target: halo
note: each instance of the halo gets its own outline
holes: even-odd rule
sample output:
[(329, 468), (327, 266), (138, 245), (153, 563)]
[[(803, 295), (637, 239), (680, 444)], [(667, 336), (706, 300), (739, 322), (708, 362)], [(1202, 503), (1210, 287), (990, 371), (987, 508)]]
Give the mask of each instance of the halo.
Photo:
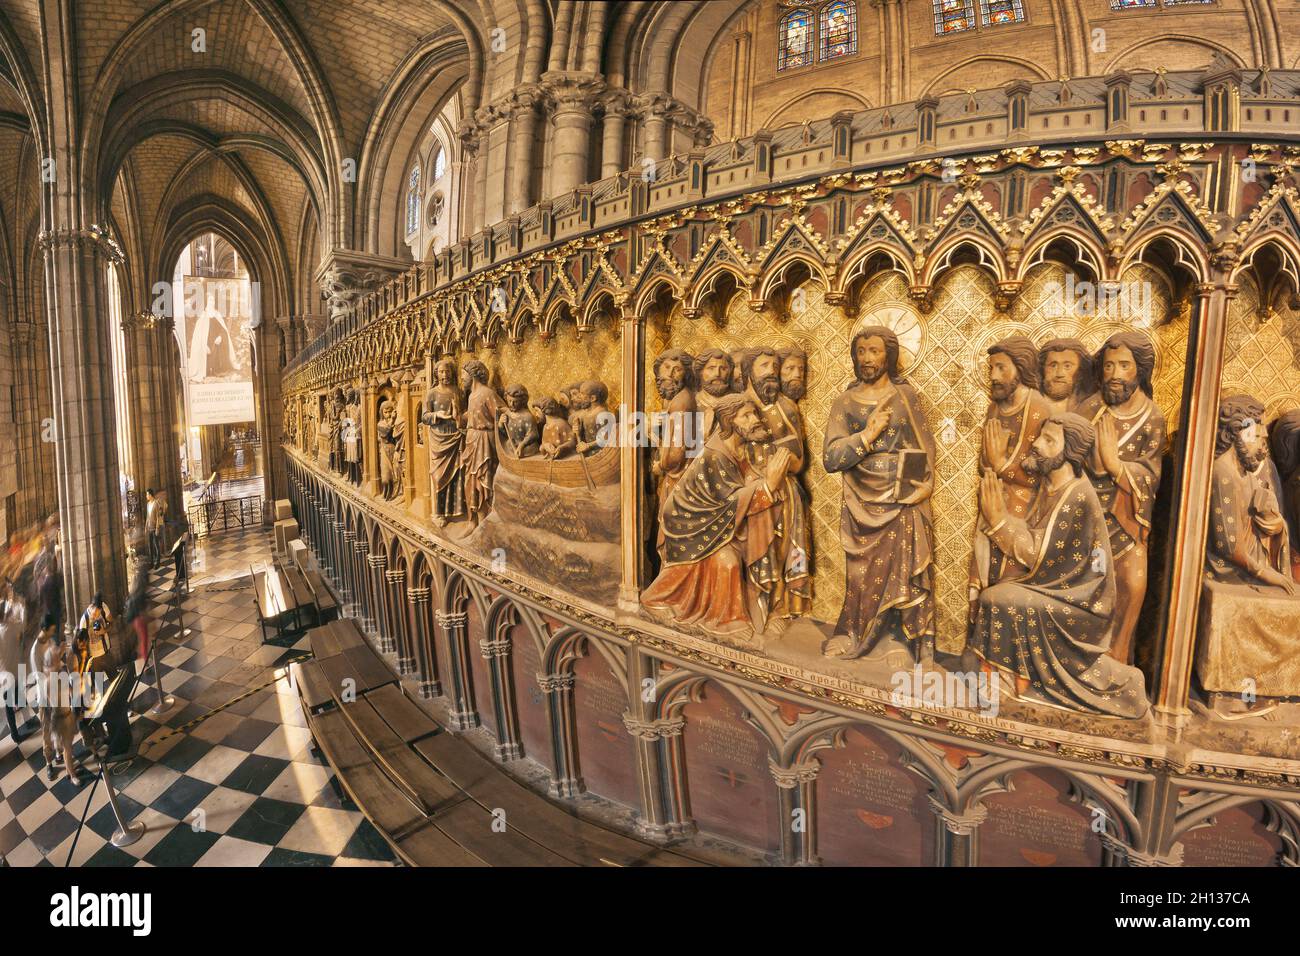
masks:
[(895, 300), (885, 302), (861, 318), (854, 328), (850, 340), (867, 327), (883, 326), (892, 330), (898, 338), (900, 351), (900, 369), (906, 369), (915, 364), (923, 353), (926, 343), (925, 330), (918, 312), (910, 303)]

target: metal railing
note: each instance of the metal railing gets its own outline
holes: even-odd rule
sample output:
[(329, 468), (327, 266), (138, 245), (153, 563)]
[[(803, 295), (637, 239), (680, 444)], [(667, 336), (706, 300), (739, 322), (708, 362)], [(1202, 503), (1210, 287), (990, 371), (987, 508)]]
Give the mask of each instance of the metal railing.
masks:
[(186, 510), (191, 532), (197, 538), (220, 531), (224, 531), (233, 526), (241, 529), (262, 524), (263, 514), (263, 496), (258, 494), (237, 498), (211, 500), (192, 505)]

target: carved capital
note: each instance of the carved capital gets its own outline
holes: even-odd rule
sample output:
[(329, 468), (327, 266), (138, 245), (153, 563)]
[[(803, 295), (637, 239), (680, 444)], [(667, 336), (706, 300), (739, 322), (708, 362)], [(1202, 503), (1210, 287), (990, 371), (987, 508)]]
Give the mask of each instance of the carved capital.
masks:
[(647, 721), (636, 718), (629, 714), (625, 714), (623, 718), (626, 729), (635, 737), (645, 740), (652, 740), (665, 739), (679, 736), (685, 728), (685, 718), (662, 718), (657, 720)]
[(467, 624), (468, 615), (464, 612), (448, 612), (438, 611), (435, 615), (435, 621), (437, 626), (450, 630), (460, 628), (464, 628)]
[(385, 578), (388, 584), (393, 585), (401, 585), (404, 583), (406, 574), (405, 570), (397, 569), (399, 570), (389, 570), (385, 572)]
[(815, 780), (820, 769), (820, 764), (814, 760), (785, 767), (778, 765), (769, 756), (769, 769), (778, 787), (782, 789), (794, 789), (803, 783), (810, 783)]
[(367, 562), (372, 569), (377, 569), (382, 570), (385, 568), (387, 559), (385, 554), (371, 554), (367, 556)]
[(511, 646), (510, 640), (504, 639), (497, 639), (489, 640), (485, 639), (478, 642), (480, 650), (484, 659), (501, 658), (508, 656)]
[(930, 796), (929, 801), (932, 811), (942, 819), (945, 829), (956, 835), (968, 836), (986, 819), (988, 814), (987, 809), (979, 805), (975, 805), (963, 813), (954, 811), (937, 800), (934, 796)]
[(560, 691), (572, 690), (575, 685), (575, 675), (571, 673), (563, 673), (559, 674), (537, 674), (536, 679), (541, 690), (545, 693)]

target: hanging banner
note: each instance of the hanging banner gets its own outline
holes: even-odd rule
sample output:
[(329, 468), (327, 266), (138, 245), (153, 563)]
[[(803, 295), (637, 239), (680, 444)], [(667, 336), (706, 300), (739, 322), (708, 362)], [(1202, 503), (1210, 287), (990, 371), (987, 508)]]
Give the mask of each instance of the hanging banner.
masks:
[(184, 280), (183, 296), (185, 325), (185, 374), (188, 382), (189, 420), (191, 425), (209, 425), (255, 421), (253, 374), (252, 311), (250, 284), (248, 279), (195, 277), (187, 276)]

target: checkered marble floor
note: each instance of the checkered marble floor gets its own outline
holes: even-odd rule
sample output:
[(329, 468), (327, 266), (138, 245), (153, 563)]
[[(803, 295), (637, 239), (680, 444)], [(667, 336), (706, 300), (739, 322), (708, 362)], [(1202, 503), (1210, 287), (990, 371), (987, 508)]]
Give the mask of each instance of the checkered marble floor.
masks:
[(157, 718), (146, 713), (158, 700), (152, 670), (144, 670), (133, 703), (132, 733), (141, 753), (126, 770), (113, 775), (124, 817), (146, 823), (146, 834), (133, 845), (118, 850), (108, 842), (116, 826), (103, 783), (91, 791), (93, 776), (83, 766), (78, 787), (62, 771), (50, 782), (45, 771), (39, 726), (33, 717), (24, 728), (28, 736), (16, 745), (4, 727), (0, 744), (0, 852), (11, 866), (65, 865), (82, 813), (87, 817), (70, 864), (78, 866), (266, 866), (395, 865), (390, 848), (342, 792), (328, 765), (309, 752), (309, 736), (296, 694), (284, 674), (287, 662), (308, 653), (306, 637), (288, 638), (280, 645), (262, 644), (248, 580), (249, 565), (269, 560), (272, 537), (260, 528), (206, 538), (195, 557), (190, 595), (181, 601), (179, 615), (172, 603), (172, 567), (152, 574), (153, 615), (160, 629), (159, 673), (163, 689), (176, 704)]

